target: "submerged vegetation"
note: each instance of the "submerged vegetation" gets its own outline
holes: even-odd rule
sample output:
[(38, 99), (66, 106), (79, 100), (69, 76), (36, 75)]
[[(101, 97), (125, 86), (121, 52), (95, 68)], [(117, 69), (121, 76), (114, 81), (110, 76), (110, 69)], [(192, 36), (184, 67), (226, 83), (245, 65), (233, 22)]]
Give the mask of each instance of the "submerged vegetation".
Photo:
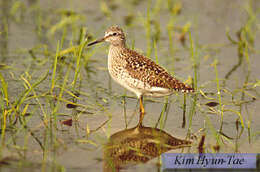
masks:
[[(192, 146), (181, 151), (194, 153), (203, 152), (259, 152), (259, 139), (260, 133), (259, 122), (257, 117), (259, 109), (259, 65), (260, 42), (256, 39), (260, 33), (259, 17), (260, 13), (260, 3), (255, 0), (247, 0), (240, 3), (232, 1), (227, 4), (231, 11), (231, 18), (225, 19), (219, 16), (223, 12), (210, 6), (209, 10), (197, 9), (196, 1), (188, 5), (178, 0), (153, 0), (143, 1), (133, 0), (125, 2), (121, 0), (107, 1), (74, 2), (68, 1), (60, 6), (49, 1), (24, 1), (14, 0), (8, 1), (2, 0), (0, 6), (1, 10), (0, 31), (0, 118), (1, 125), (0, 130), (1, 137), (0, 148), (0, 168), (4, 168), (14, 164), (19, 168), (34, 167), (40, 167), (42, 171), (63, 171), (67, 168), (90, 166), (100, 172), (102, 157), (101, 148), (115, 132), (136, 126), (138, 118), (135, 96), (113, 83), (107, 72), (106, 66), (107, 46), (98, 46), (90, 49), (85, 46), (90, 41), (102, 36), (106, 27), (119, 23), (128, 33), (128, 45), (159, 63), (178, 78), (188, 84), (192, 84), (196, 91), (194, 95), (185, 95), (177, 93), (163, 99), (153, 99), (146, 97), (145, 104), (148, 111), (144, 119), (145, 125), (163, 130), (187, 140), (193, 140)], [(211, 1), (218, 5), (220, 10), (225, 1)], [(78, 156), (82, 156), (82, 160), (77, 160)], [(233, 16), (239, 16), (235, 21)], [(206, 16), (207, 11), (212, 15)]]

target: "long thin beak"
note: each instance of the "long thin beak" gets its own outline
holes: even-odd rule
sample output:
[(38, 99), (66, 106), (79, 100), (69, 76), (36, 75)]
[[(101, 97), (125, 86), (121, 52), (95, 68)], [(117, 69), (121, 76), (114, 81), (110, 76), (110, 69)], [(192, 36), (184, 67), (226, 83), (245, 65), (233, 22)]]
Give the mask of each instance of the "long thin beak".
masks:
[(105, 39), (105, 37), (102, 38), (88, 44), (87, 46), (91, 46), (98, 43), (103, 42)]

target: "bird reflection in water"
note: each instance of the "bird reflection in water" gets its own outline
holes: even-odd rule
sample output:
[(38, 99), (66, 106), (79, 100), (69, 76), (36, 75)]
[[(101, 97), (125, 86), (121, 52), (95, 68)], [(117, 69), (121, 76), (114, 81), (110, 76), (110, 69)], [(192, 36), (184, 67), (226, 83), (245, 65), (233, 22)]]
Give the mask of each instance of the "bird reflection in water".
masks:
[(162, 130), (155, 128), (146, 127), (142, 126), (137, 126), (130, 129), (126, 129), (118, 132), (112, 135), (107, 143), (104, 148), (104, 172), (115, 171), (119, 171), (122, 169), (135, 165), (139, 163), (145, 163), (150, 160), (161, 155), (161, 154), (170, 150), (183, 148), (191, 146), (191, 141), (178, 139), (174, 137)]

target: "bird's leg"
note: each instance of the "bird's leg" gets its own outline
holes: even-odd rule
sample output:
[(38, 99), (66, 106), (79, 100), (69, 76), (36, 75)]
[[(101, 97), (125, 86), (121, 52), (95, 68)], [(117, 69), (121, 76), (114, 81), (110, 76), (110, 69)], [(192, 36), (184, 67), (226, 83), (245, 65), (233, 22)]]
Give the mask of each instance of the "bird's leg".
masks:
[(138, 126), (142, 126), (142, 122), (144, 117), (145, 112), (143, 104), (143, 97), (142, 95), (139, 99), (140, 105), (140, 116)]
[(146, 113), (145, 112), (143, 104), (143, 96), (141, 96), (139, 100), (140, 102), (140, 113), (142, 114)]

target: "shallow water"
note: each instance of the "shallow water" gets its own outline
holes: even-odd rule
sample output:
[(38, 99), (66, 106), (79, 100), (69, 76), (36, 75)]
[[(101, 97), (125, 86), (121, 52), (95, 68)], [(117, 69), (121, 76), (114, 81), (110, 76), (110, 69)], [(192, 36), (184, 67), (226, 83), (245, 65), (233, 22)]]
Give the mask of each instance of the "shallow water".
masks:
[[(72, 83), (76, 69), (76, 58), (73, 53), (64, 55), (64, 59), (58, 61), (53, 92), (49, 94), (52, 85), (53, 67), (58, 40), (63, 42), (62, 50), (66, 49), (78, 44), (80, 28), (85, 27), (92, 40), (102, 37), (107, 27), (117, 24), (123, 28), (127, 35), (127, 44), (143, 54), (149, 54), (149, 47), (147, 39), (147, 7), (150, 1), (127, 1), (115, 0), (108, 3), (96, 1), (58, 1), (37, 1), (31, 0), (25, 1), (9, 1), (1, 0), (0, 37), (1, 66), (9, 66), (0, 68), (2, 74), (8, 86), (9, 107), (1, 99), (1, 112), (12, 107), (28, 87), (24, 79), (33, 84), (47, 73), (47, 78), (31, 91), (20, 107), (17, 114), (11, 113), (7, 120), (7, 125), (5, 133), (5, 140), (1, 142), (2, 146), (0, 157), (5, 160), (0, 165), (1, 171), (15, 171), (18, 167), (22, 172), (29, 168), (36, 171), (60, 171), (64, 168), (68, 171), (85, 171), (89, 169), (93, 171), (102, 171), (103, 165), (103, 147), (108, 141), (109, 136), (126, 128), (134, 127), (138, 122), (138, 118), (135, 95), (125, 90), (110, 79), (108, 72), (106, 68), (107, 64), (106, 58), (108, 50), (108, 44), (101, 44), (89, 49), (85, 48), (81, 61), (79, 76), (74, 89)], [(189, 33), (185, 34), (185, 47), (179, 39), (184, 27), (190, 25), (191, 37), (194, 43), (198, 67), (198, 89), (205, 93), (210, 99), (203, 97), (198, 90), (197, 103), (190, 127), (193, 142), (192, 147), (172, 151), (198, 153), (197, 147), (202, 135), (206, 135), (205, 146), (205, 152), (214, 152), (213, 147), (217, 145), (215, 132), (219, 130), (221, 124), (219, 106), (209, 107), (204, 104), (211, 102), (220, 102), (217, 92), (216, 73), (213, 63), (218, 60), (217, 70), (220, 86), (221, 102), (224, 108), (223, 125), (219, 152), (243, 152), (254, 153), (260, 151), (259, 133), (260, 129), (258, 116), (259, 108), (259, 57), (259, 16), (260, 2), (256, 0), (248, 1), (237, 0), (187, 1), (167, 1), (151, 1), (150, 7), (159, 11), (150, 10), (151, 28), (151, 37), (155, 37), (156, 29), (161, 28), (157, 45), (158, 62), (171, 73), (176, 75), (180, 80), (185, 81), (190, 77), (194, 78), (194, 67), (191, 55)], [(186, 100), (186, 126), (182, 129), (183, 115), (183, 95), (176, 93), (168, 98), (169, 103), (163, 118), (167, 117), (166, 122), (157, 127), (179, 139), (183, 139), (187, 137), (194, 95), (187, 95)], [(155, 127), (163, 110), (165, 98), (158, 99), (146, 97), (145, 106), (146, 114), (144, 120), (144, 126)], [(238, 49), (239, 44), (232, 44), (226, 34), (228, 29), (232, 39), (238, 41), (237, 32), (244, 26), (248, 28), (246, 35), (249, 49), (249, 59), (244, 54), (240, 65)], [(129, 167), (127, 171), (157, 171), (159, 158), (155, 158), (147, 163)], [(168, 30), (170, 19), (174, 23), (172, 27), (177, 28), (172, 36), (172, 45), (170, 49)], [(167, 9), (170, 3), (176, 6), (171, 10), (180, 8), (180, 14), (174, 14)], [(14, 125), (16, 117), (22, 114), (26, 107), (28, 115), (17, 119), (23, 119), (24, 123), (18, 120)], [(241, 133), (241, 137), (237, 138), (241, 130), (241, 120), (238, 115), (242, 116), (245, 127)], [(73, 118), (72, 126), (61, 125), (64, 121)], [(155, 59), (156, 54), (151, 42), (151, 58)], [(63, 84), (66, 77), (62, 99), (58, 99)], [(79, 105), (75, 108), (68, 108), (67, 104), (73, 102)], [(79, 93), (79, 99), (74, 98), (71, 93)], [(126, 25), (126, 19), (130, 20), (132, 24)], [(247, 8), (251, 9), (248, 16)], [(250, 133), (248, 128), (250, 123)]]

